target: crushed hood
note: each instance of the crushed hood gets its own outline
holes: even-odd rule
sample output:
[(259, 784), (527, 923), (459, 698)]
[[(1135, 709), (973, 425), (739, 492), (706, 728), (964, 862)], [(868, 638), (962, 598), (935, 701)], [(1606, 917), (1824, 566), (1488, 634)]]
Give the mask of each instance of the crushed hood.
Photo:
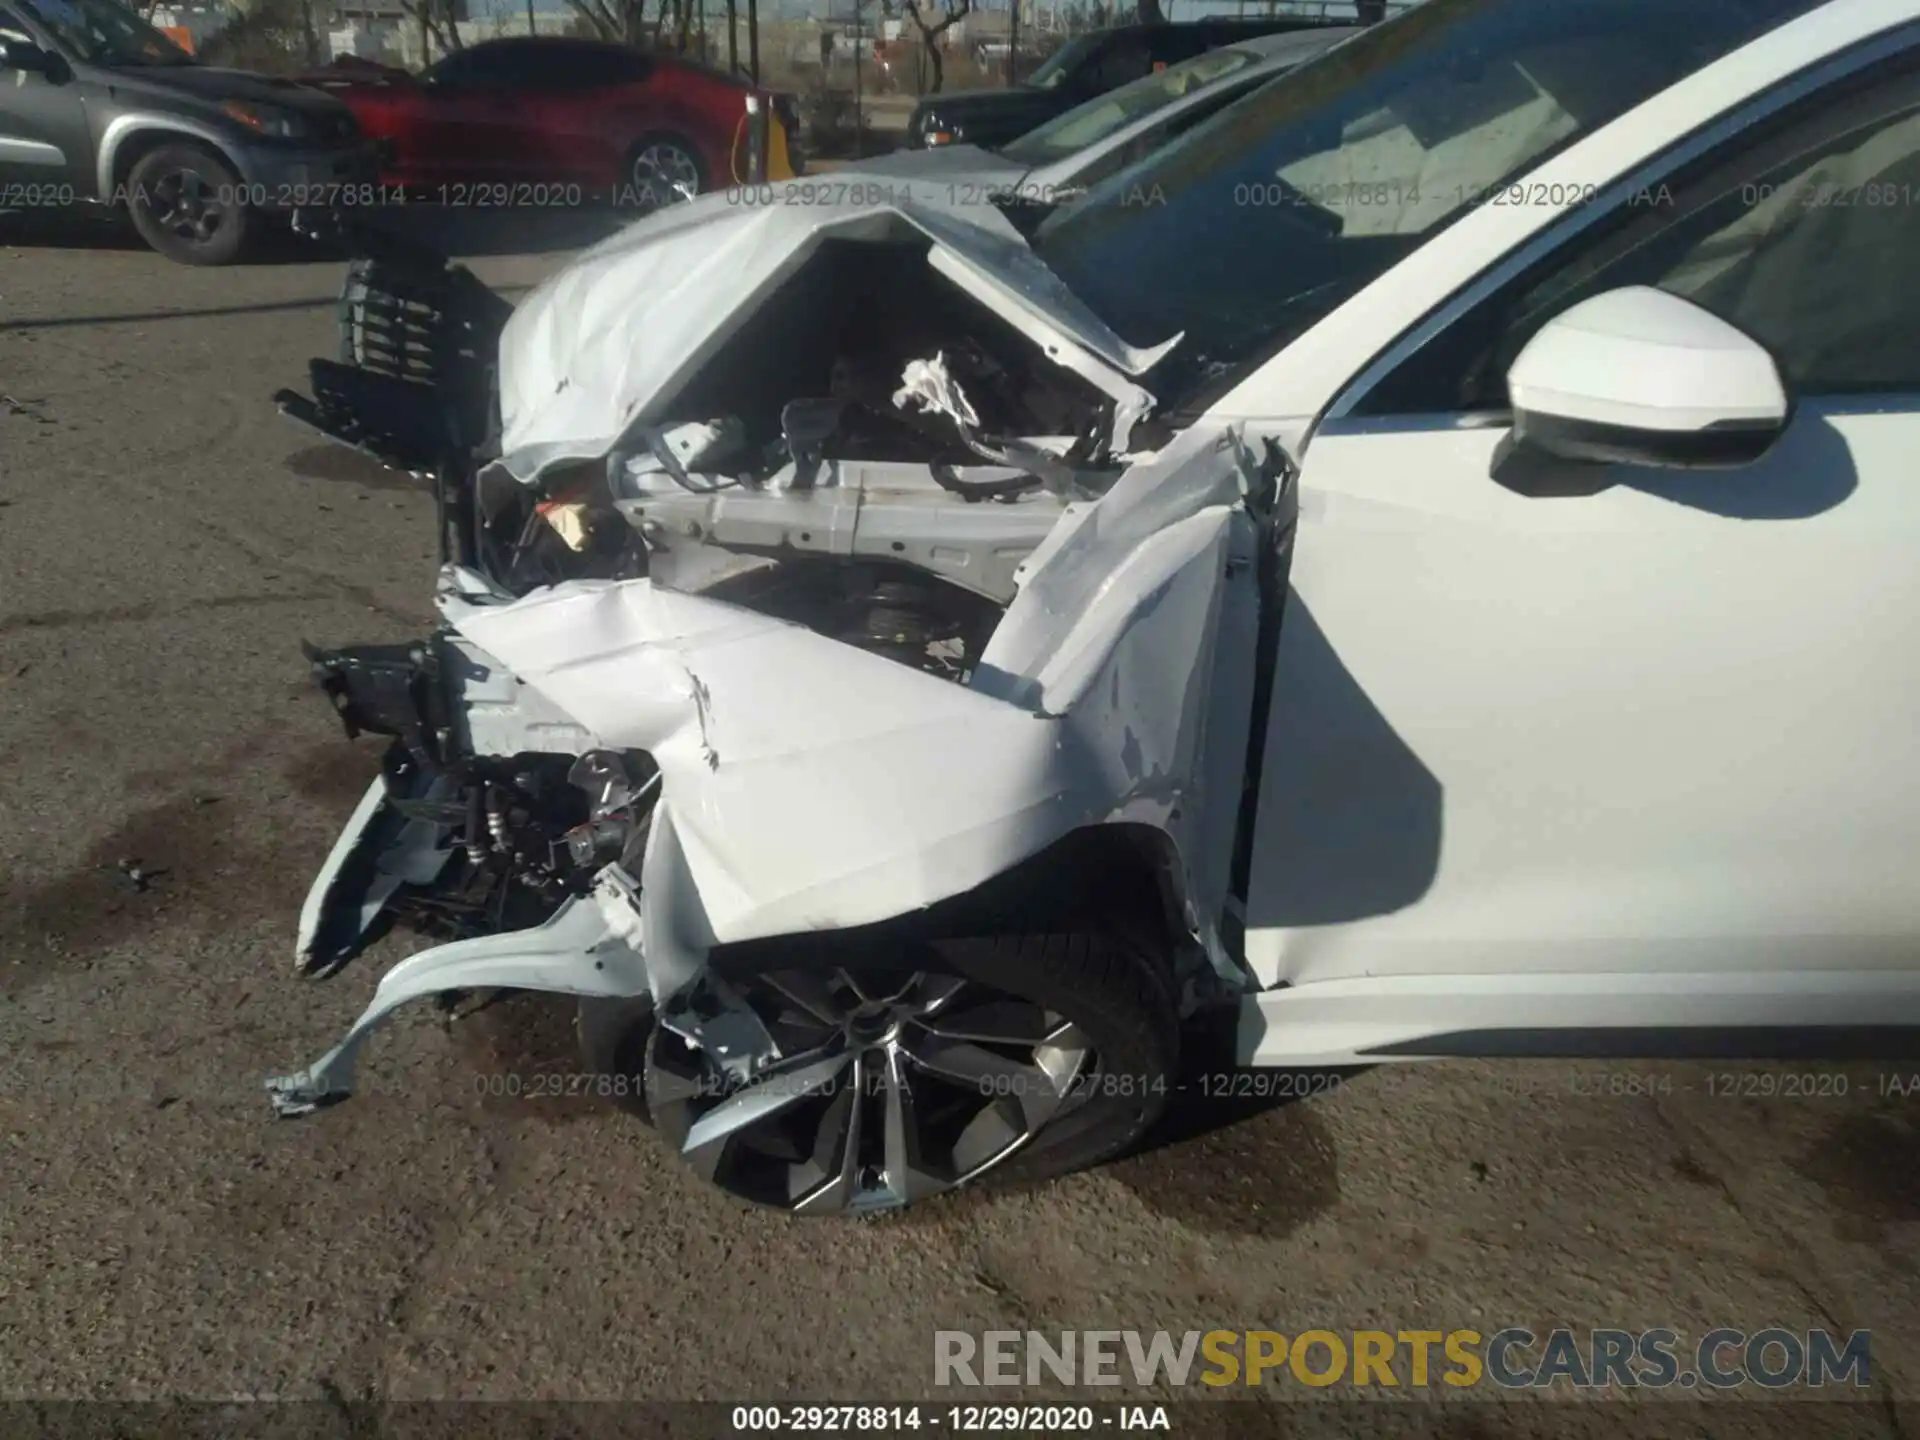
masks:
[(555, 463), (602, 458), (635, 427), (662, 421), (675, 396), (756, 309), (830, 237), (879, 243), (928, 242), (930, 266), (1035, 339), (1055, 359), (1118, 394), (1169, 351), (1180, 336), (1148, 349), (1131, 346), (1105, 325), (1050, 272), (1001, 213), (956, 182), (974, 169), (964, 161), (950, 172), (859, 174), (786, 182), (757, 191), (716, 192), (647, 217), (591, 249), (535, 289), (514, 312), (500, 341), (499, 372), (503, 464), (517, 479), (530, 483)]

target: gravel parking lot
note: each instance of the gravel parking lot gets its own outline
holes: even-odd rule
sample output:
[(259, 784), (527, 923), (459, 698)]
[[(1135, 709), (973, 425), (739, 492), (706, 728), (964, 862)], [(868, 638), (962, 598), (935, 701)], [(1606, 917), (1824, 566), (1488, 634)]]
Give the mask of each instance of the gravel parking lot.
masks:
[[(1892, 1070), (1846, 1067), (1814, 1085), (1729, 1080), (1707, 1066), (1440, 1065), (1360, 1074), (1307, 1101), (1186, 1094), (1166, 1144), (1037, 1192), (967, 1195), (871, 1223), (804, 1222), (740, 1208), (694, 1180), (639, 1125), (590, 1101), (509, 1096), (519, 1077), (573, 1068), (569, 1008), (515, 1000), (456, 1022), (416, 1007), (375, 1040), (354, 1102), (303, 1122), (275, 1122), (259, 1081), (318, 1056), (365, 1001), (394, 945), (317, 987), (294, 977), (291, 934), (305, 886), (376, 763), (370, 742), (349, 746), (309, 683), (297, 643), (406, 639), (425, 622), (434, 546), (426, 496), (278, 418), (269, 397), (330, 350), (339, 264), (298, 254), (225, 271), (187, 271), (111, 239), (0, 231), (0, 1397), (896, 1400), (933, 1395), (934, 1329), (1476, 1328), (1872, 1328), (1873, 1400), (1802, 1431), (1899, 1434), (1905, 1400), (1920, 1399), (1920, 1100)], [(1615, 1407), (1469, 1407), (1448, 1434), (1620, 1432)], [(557, 253), (477, 258), (481, 277), (512, 292), (538, 280)], [(1263, 1392), (1275, 1402), (1328, 1396), (1290, 1383)], [(115, 882), (122, 860), (147, 872), (145, 890)]]

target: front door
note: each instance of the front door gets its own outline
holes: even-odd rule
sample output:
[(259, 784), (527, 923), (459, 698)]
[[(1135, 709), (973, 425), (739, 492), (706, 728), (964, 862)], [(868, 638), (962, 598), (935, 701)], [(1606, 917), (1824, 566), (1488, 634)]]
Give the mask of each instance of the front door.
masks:
[[(67, 69), (57, 79), (17, 68), (0, 69), (0, 210), (43, 209), (67, 205), (94, 194), (90, 174), (92, 147), (82, 83)], [(16, 44), (46, 44), (8, 7), (0, 3), (0, 38)]]
[[(1911, 49), (1752, 126), (1514, 277), (1336, 409), (1304, 449), (1297, 535), (1248, 911), (1248, 956), (1269, 983), (1453, 973), (1681, 972), (1736, 977), (1762, 971), (1888, 973), (1913, 964), (1920, 933), (1920, 292), (1910, 268), (1920, 249), (1920, 68)], [(1637, 284), (1660, 286), (1716, 312), (1771, 348), (1798, 407), (1776, 448), (1744, 469), (1714, 472), (1615, 467), (1593, 494), (1534, 499), (1491, 478), (1495, 447), (1508, 432), (1505, 366), (1543, 322), (1588, 296)]]

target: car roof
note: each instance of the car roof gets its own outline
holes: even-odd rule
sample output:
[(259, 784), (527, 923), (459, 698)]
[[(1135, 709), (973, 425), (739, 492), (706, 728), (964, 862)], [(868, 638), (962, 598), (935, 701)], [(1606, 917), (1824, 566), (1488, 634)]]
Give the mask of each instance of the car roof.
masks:
[(1280, 60), (1303, 51), (1318, 51), (1360, 32), (1366, 27), (1347, 25), (1300, 31), (1292, 31), (1233, 39), (1214, 49), (1237, 49), (1257, 56), (1264, 60)]
[(628, 53), (647, 53), (637, 47), (616, 41), (584, 36), (520, 35), (494, 37), (464, 46), (461, 53), (499, 49), (607, 50)]
[(1280, 27), (1290, 27), (1288, 33), (1311, 32), (1337, 27), (1353, 28), (1351, 18), (1277, 14), (1270, 16), (1206, 16), (1188, 19), (1128, 23), (1095, 29), (1086, 33), (1098, 36), (1137, 33), (1160, 33), (1171, 30), (1212, 29), (1223, 33), (1270, 34)]

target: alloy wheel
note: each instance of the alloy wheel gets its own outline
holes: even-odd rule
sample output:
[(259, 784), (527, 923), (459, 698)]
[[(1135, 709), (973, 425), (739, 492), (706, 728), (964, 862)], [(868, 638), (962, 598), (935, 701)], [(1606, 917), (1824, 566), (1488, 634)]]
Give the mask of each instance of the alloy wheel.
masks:
[(149, 212), (158, 225), (194, 245), (210, 245), (228, 219), (229, 207), (220, 197), (217, 188), (206, 176), (195, 170), (182, 168), (164, 172), (153, 184), (147, 204)]
[(635, 155), (631, 177), (634, 188), (648, 208), (658, 208), (690, 199), (700, 192), (701, 180), (698, 162), (687, 150), (672, 141), (661, 140), (648, 143)]
[[(706, 996), (697, 1047), (671, 1023), (656, 1024), (647, 1053), (645, 1089), (660, 1131), (698, 1174), (744, 1199), (810, 1215), (899, 1208), (975, 1179), (1017, 1152), (1070, 1104), (1097, 1064), (1089, 1038), (1079, 1026), (1053, 1010), (970, 979), (930, 972), (865, 972), (846, 970), (777, 971), (734, 982)], [(776, 1057), (743, 1081), (727, 1061), (747, 1053)]]

